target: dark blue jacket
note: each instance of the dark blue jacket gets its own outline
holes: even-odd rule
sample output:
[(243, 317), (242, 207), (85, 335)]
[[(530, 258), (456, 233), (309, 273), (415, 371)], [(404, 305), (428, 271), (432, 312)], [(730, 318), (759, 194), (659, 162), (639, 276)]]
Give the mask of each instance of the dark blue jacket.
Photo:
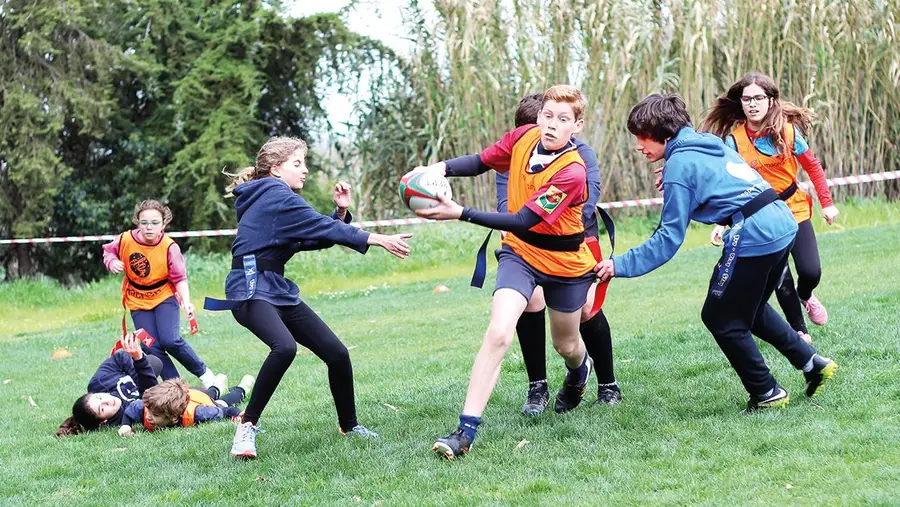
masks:
[(139, 399), (145, 390), (157, 385), (157, 378), (145, 356), (135, 362), (128, 353), (123, 350), (118, 350), (114, 355), (104, 360), (88, 383), (88, 393), (107, 393), (117, 397), (123, 401), (119, 412), (107, 421), (108, 425), (120, 425), (128, 405)]
[[(369, 249), (367, 244), (369, 233), (347, 224), (353, 219), (348, 212), (344, 223), (333, 216), (321, 215), (282, 180), (274, 177), (267, 177), (241, 184), (233, 190), (238, 224), (237, 233), (232, 245), (232, 255), (237, 258), (252, 253), (259, 259), (269, 260), (284, 265), (297, 251), (329, 248), (336, 244), (343, 245), (364, 254)], [(272, 271), (259, 272), (254, 299), (264, 300), (274, 305), (287, 306), (297, 305), (300, 301), (299, 289), (295, 283)], [(232, 269), (225, 280), (225, 291), (227, 299), (242, 299), (246, 296), (247, 288), (243, 269)]]

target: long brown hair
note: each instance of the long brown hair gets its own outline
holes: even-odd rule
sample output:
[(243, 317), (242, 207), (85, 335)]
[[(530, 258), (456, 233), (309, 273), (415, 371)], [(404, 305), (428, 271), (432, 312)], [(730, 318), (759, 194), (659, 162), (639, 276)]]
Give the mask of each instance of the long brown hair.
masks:
[(260, 148), (253, 166), (246, 167), (235, 173), (230, 173), (223, 170), (223, 174), (232, 178), (232, 182), (226, 187), (226, 196), (230, 196), (233, 189), (241, 183), (270, 176), (272, 168), (287, 160), (298, 149), (305, 153), (308, 145), (301, 139), (293, 137), (272, 137)]
[(87, 402), (93, 393), (87, 393), (77, 399), (73, 405), (72, 412), (72, 416), (67, 418), (59, 427), (55, 434), (58, 437), (76, 435), (99, 428), (104, 422), (95, 415), (91, 410)]
[(805, 133), (809, 133), (813, 121), (815, 117), (811, 110), (780, 99), (780, 92), (773, 79), (762, 73), (754, 71), (746, 74), (730, 87), (726, 93), (718, 98), (715, 105), (710, 109), (706, 118), (703, 122), (700, 130), (709, 132), (723, 138), (730, 134), (737, 125), (748, 121), (741, 105), (741, 98), (744, 88), (752, 84), (759, 85), (772, 100), (768, 111), (762, 122), (760, 133), (764, 135), (771, 135), (777, 148), (783, 153), (790, 152), (790, 147), (786, 147), (783, 133), (785, 124), (789, 122), (800, 128)]

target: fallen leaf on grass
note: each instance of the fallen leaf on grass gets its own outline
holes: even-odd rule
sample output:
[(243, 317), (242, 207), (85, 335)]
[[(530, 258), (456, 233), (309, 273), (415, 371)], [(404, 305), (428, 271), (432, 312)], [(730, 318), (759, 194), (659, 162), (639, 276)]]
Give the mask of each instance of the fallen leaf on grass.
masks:
[(794, 487), (790, 484), (787, 484), (785, 485), (786, 489), (791, 489)]
[(361, 497), (359, 496), (353, 496), (353, 500), (357, 502), (361, 502)]
[(127, 451), (127, 448), (114, 448), (113, 451), (118, 452), (122, 452)]
[(516, 450), (520, 449), (531, 442), (527, 441), (529, 440), (523, 439), (516, 445), (514, 449)]
[(395, 411), (398, 411), (401, 410), (397, 407), (386, 403), (382, 404), (386, 407)]
[(13, 380), (11, 379), (5, 379), (3, 382), (4, 385), (8, 384)]
[(62, 359), (72, 357), (72, 353), (68, 350), (64, 348), (56, 348), (51, 356), (51, 360)]
[(255, 481), (265, 481), (266, 479), (262, 476), (257, 476), (255, 479)]
[(451, 289), (445, 285), (439, 284), (433, 289), (433, 293), (442, 293), (449, 292)]
[(630, 363), (634, 361), (633, 359), (625, 359), (620, 362), (626, 363)]
[[(28, 402), (30, 406), (37, 408), (37, 405), (33, 399), (32, 396), (28, 396), (27, 399)], [(23, 398), (24, 400), (24, 397)]]

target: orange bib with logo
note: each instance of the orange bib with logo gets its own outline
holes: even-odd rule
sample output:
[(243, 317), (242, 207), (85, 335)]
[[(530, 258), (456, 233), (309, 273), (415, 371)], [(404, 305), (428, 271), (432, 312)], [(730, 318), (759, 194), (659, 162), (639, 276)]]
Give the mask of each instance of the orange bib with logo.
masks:
[(133, 237), (131, 231), (126, 231), (121, 236), (119, 247), (119, 258), (125, 265), (125, 274), (122, 287), (123, 303), (129, 310), (151, 310), (167, 299), (175, 295), (174, 286), (168, 281), (168, 248), (175, 241), (165, 235), (157, 245), (152, 246), (139, 244)]
[[(793, 150), (795, 139), (795, 131), (792, 123), (786, 123), (784, 129), (783, 136), (786, 148), (782, 154), (774, 156), (769, 156), (760, 152), (754, 144), (747, 131), (745, 124), (740, 125), (732, 132), (738, 152), (746, 162), (760, 174), (773, 188), (776, 192), (781, 193), (792, 184), (799, 185), (797, 178), (799, 164)], [(810, 219), (812, 206), (811, 197), (798, 186), (795, 192), (785, 200), (798, 223)]]
[[(540, 188), (547, 184), (556, 173), (574, 163), (579, 164), (584, 171), (584, 162), (576, 150), (571, 150), (560, 155), (548, 166), (538, 173), (528, 173), (529, 161), (534, 148), (540, 140), (540, 131), (537, 126), (526, 132), (513, 146), (509, 168), (508, 199), (508, 212), (517, 213)], [(578, 277), (590, 272), (597, 263), (586, 242), (583, 241), (577, 251), (553, 251), (540, 248), (524, 241), (513, 233), (509, 233), (502, 242), (509, 247), (532, 267), (545, 274), (562, 277)], [(579, 204), (567, 207), (552, 226), (543, 221), (529, 230), (533, 232), (553, 236), (567, 236), (584, 232), (582, 209), (587, 196), (586, 185), (582, 196), (576, 199)], [(550, 214), (565, 198), (566, 194), (561, 190), (551, 186), (549, 190), (539, 198), (538, 205)]]

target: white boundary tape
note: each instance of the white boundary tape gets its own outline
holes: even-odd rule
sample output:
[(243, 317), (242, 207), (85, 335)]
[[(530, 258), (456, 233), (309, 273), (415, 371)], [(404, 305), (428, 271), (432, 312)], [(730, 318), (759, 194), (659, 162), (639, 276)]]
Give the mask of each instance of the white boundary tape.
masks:
[[(111, 241), (119, 235), (93, 235), (89, 236), (78, 236), (12, 239), (0, 239), (0, 245), (21, 244), (38, 244), (106, 241)], [(890, 171), (881, 173), (841, 177), (826, 180), (829, 187), (841, 186), (900, 179), (900, 171)], [(402, 218), (355, 222), (350, 224), (361, 228), (385, 226), (412, 225), (430, 223), (436, 221), (420, 218)], [(603, 209), (616, 209), (634, 207), (643, 207), (661, 205), (663, 201), (662, 197), (598, 203)], [(166, 233), (171, 237), (175, 238), (192, 237), (211, 237), (232, 236), (236, 234), (237, 229), (220, 229), (218, 230), (205, 230), (176, 232)], [(811, 190), (813, 184), (805, 182), (800, 184), (806, 190)]]

